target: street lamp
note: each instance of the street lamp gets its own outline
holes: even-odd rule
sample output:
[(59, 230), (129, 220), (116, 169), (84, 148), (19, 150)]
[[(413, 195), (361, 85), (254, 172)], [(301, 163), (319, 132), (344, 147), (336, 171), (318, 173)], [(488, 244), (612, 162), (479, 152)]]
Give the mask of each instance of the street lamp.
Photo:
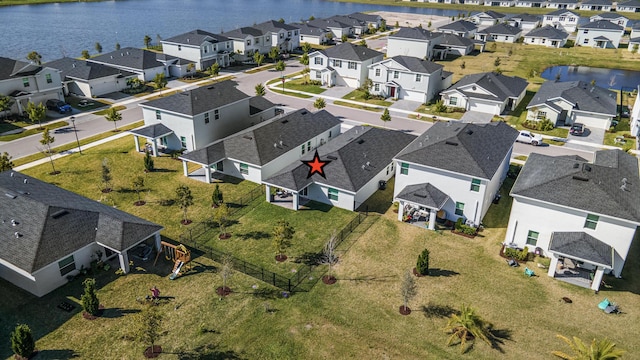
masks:
[(77, 130), (75, 124), (75, 117), (71, 115), (70, 120), (72, 123), (74, 130), (74, 132), (76, 139), (78, 147), (79, 153), (82, 154), (82, 152), (79, 141), (77, 133)]

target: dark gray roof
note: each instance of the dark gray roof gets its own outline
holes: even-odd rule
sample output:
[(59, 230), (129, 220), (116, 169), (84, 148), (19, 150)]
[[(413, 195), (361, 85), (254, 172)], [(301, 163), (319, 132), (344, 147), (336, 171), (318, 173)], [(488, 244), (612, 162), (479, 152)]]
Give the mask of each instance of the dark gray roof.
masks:
[(31, 75), (35, 74), (41, 70), (42, 66), (37, 65), (26, 62), (21, 61), (3, 57), (0, 57), (0, 80), (4, 80), (18, 77)]
[(308, 22), (309, 25), (325, 29), (332, 28), (348, 28), (351, 26), (350, 25), (336, 20), (331, 18), (327, 18), (329, 19), (316, 19), (309, 21)]
[(522, 29), (510, 25), (508, 24), (501, 23), (488, 27), (482, 30), (478, 31), (478, 33), (487, 34), (493, 34), (516, 35), (522, 32)]
[(640, 7), (640, 0), (631, 0), (629, 1), (618, 3), (618, 6), (633, 7)]
[(540, 17), (540, 16), (528, 14), (529, 13), (521, 13), (523, 14), (516, 15), (511, 17), (511, 19), (518, 19), (524, 22), (537, 22), (541, 20)]
[(153, 100), (140, 104), (141, 106), (154, 108), (191, 116), (197, 115), (244, 99), (249, 98), (249, 96), (236, 88), (237, 83), (230, 80), (226, 80), (215, 84), (201, 87)]
[(545, 26), (538, 28), (532, 30), (524, 36), (527, 37), (537, 37), (549, 39), (560, 40), (568, 38), (569, 34), (565, 32), (550, 25), (545, 25)]
[(501, 164), (510, 151), (518, 135), (518, 131), (503, 122), (496, 122), (485, 124), (438, 122), (422, 134), (396, 157), (399, 160), (468, 175), (488, 180), (492, 179)]
[(271, 108), (275, 106), (276, 105), (262, 96), (255, 96), (250, 98), (249, 102), (250, 108), (250, 115), (254, 115), (261, 112)]
[(89, 62), (94, 62), (123, 67), (139, 70), (143, 70), (157, 67), (164, 66), (162, 62), (158, 61), (158, 56), (164, 55), (147, 50), (130, 47), (126, 47), (112, 52), (97, 56), (87, 60)]
[[(576, 4), (580, 2), (580, 0), (548, 0), (548, 3), (555, 4)], [(565, 10), (567, 9), (563, 9), (561, 10)]]
[[(632, 28), (634, 30), (640, 30), (640, 21), (637, 21), (633, 23)], [(640, 3), (640, 0), (639, 1)]]
[(635, 37), (637, 38), (632, 38), (629, 40), (629, 44), (636, 43), (640, 43), (640, 37)]
[[(125, 250), (163, 229), (161, 226), (42, 181), (14, 171), (6, 171), (0, 173), (0, 233), (0, 258), (31, 274), (54, 262), (58, 261), (76, 251), (92, 243), (99, 243), (119, 251)], [(17, 226), (12, 226), (11, 220), (15, 220)], [(19, 238), (15, 237), (15, 232), (19, 232)]]
[(153, 124), (130, 130), (129, 133), (140, 136), (150, 139), (156, 139), (173, 133), (173, 130), (170, 129), (163, 124), (157, 123), (158, 124)]
[(604, 36), (598, 36), (593, 39), (593, 40), (600, 41), (611, 41), (610, 39)]
[[(414, 140), (415, 136), (399, 131), (378, 128), (374, 127), (356, 126), (317, 149), (321, 159), (332, 161), (324, 167), (326, 179), (317, 174), (307, 179), (309, 167), (300, 162), (292, 164), (265, 181), (267, 183), (297, 191), (301, 190), (313, 182), (353, 192), (358, 191), (391, 163), (396, 154)], [(311, 160), (314, 154), (308, 154), (302, 160)]]
[[(579, 17), (580, 15), (576, 12), (571, 10), (565, 9), (559, 9), (554, 11), (553, 11), (546, 14), (547, 15), (560, 15), (564, 14), (569, 13), (575, 16)], [(579, 1), (575, 0), (564, 0), (561, 2), (557, 2), (560, 3), (576, 3)]]
[(278, 32), (281, 30), (293, 31), (299, 28), (293, 24), (288, 24), (273, 20), (270, 20), (265, 22), (254, 25), (252, 26), (265, 32)]
[(569, 207), (600, 215), (604, 215), (640, 223), (640, 182), (638, 162), (637, 158), (620, 150), (600, 150), (595, 153), (595, 160), (593, 164), (581, 161), (559, 157), (555, 157), (534, 153), (530, 154), (511, 191), (511, 196), (520, 196)]
[(357, 12), (350, 14), (346, 16), (351, 17), (357, 19), (361, 21), (370, 22), (377, 22), (384, 19), (379, 15), (370, 14), (358, 12)]
[(477, 25), (475, 23), (465, 20), (460, 19), (451, 23), (438, 27), (438, 30), (448, 30), (464, 32), (471, 31), (477, 29)]
[(444, 66), (430, 61), (419, 58), (408, 56), (403, 56), (399, 55), (394, 57), (390, 59), (395, 61), (402, 66), (403, 66), (412, 72), (430, 74), (442, 69)]
[(622, 31), (625, 29), (621, 26), (613, 23), (607, 20), (599, 20), (580, 25), (579, 24), (579, 29), (590, 29), (607, 30)]
[(471, 46), (475, 44), (473, 40), (465, 37), (460, 36), (453, 34), (445, 33), (440, 36), (440, 41), (438, 46), (450, 46), (467, 47)]
[(347, 42), (339, 45), (322, 50), (318, 50), (325, 55), (330, 58), (346, 60), (351, 61), (365, 61), (377, 57), (381, 57), (385, 54), (368, 48), (364, 46), (355, 45), (351, 43)]
[(399, 31), (389, 36), (389, 38), (409, 39), (418, 40), (431, 40), (439, 36), (439, 33), (435, 33), (425, 29), (417, 27), (413, 28), (406, 27), (402, 27)]
[(247, 36), (259, 37), (265, 35), (270, 31), (266, 31), (253, 27), (243, 27), (222, 33), (221, 35), (231, 39), (239, 40), (243, 40), (247, 38)]
[(297, 26), (299, 29), (301, 35), (310, 36), (321, 36), (325, 34), (328, 30), (318, 27), (314, 26), (304, 23), (305, 24), (296, 23), (295, 26)]
[(220, 42), (229, 41), (230, 39), (224, 36), (216, 34), (207, 31), (196, 29), (189, 32), (174, 36), (170, 38), (162, 40), (162, 42), (174, 43), (179, 44), (199, 46), (205, 42), (216, 43)]
[(474, 15), (475, 17), (476, 15), (478, 16), (483, 14), (490, 18), (497, 19), (501, 19), (505, 17), (506, 15), (503, 14), (492, 10), (488, 10)]
[[(495, 100), (503, 101), (510, 97), (518, 97), (526, 88), (528, 84), (526, 80), (518, 77), (510, 77), (505, 75), (492, 72), (485, 73), (482, 73), (467, 75), (454, 84), (444, 92), (457, 89), (464, 86), (471, 84), (479, 86), (493, 94), (492, 98)], [(480, 95), (473, 93), (464, 93), (469, 97), (474, 98)]]
[(616, 99), (618, 98), (614, 92), (597, 86), (593, 86), (585, 82), (579, 81), (564, 82), (546, 81), (540, 88), (534, 97), (526, 107), (529, 108), (543, 104), (555, 98), (561, 98), (574, 105), (574, 109), (590, 112), (615, 116), (617, 108)]
[(409, 185), (402, 189), (396, 197), (397, 199), (404, 200), (424, 206), (428, 208), (440, 210), (449, 198), (449, 196), (431, 184), (427, 183), (420, 183), (422, 184)]
[(117, 75), (115, 76), (127, 77), (137, 75), (131, 72), (96, 63), (86, 62), (87, 61), (65, 57), (63, 58), (46, 63), (47, 67), (53, 68), (61, 71), (61, 77), (64, 81), (65, 78), (70, 79), (90, 80)]
[(591, 18), (600, 17), (598, 18), (606, 19), (610, 19), (612, 20), (621, 18), (628, 19), (628, 18), (623, 15), (619, 13), (613, 12), (606, 12), (604, 13), (599, 14), (589, 17)]
[(612, 1), (610, 0), (582, 0), (581, 3), (583, 5), (607, 5), (611, 6), (612, 5)]
[(314, 113), (301, 109), (281, 117), (263, 122), (253, 127), (218, 141), (202, 149), (196, 150), (182, 156), (181, 158), (205, 165), (209, 165), (222, 159), (227, 158), (251, 164), (261, 166), (270, 162), (293, 149), (297, 149), (312, 138), (340, 124), (340, 120), (325, 110)]
[(366, 22), (355, 18), (343, 15), (335, 15), (327, 19), (338, 21), (337, 22), (349, 25), (351, 27), (364, 27), (367, 25)]
[(614, 261), (614, 249), (609, 245), (584, 232), (553, 232), (551, 238), (549, 245), (549, 251), (565, 255), (579, 259), (606, 266), (612, 269)]

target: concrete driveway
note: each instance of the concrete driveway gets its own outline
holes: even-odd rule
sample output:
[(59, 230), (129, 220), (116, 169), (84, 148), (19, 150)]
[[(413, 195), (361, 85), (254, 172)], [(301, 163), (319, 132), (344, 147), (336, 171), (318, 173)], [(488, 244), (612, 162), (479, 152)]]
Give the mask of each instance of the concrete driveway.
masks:
[(473, 111), (468, 111), (463, 114), (463, 115), (460, 120), (461, 122), (470, 123), (490, 123), (493, 117), (493, 114), (477, 112)]
[(567, 142), (565, 146), (573, 149), (586, 150), (590, 150), (592, 151), (600, 147), (603, 145), (604, 139), (605, 129), (593, 128), (587, 128), (583, 136), (576, 136), (569, 134), (567, 138)]
[(334, 86), (330, 88), (329, 88), (321, 94), (320, 95), (328, 97), (340, 99), (349, 93), (355, 90), (355, 89), (345, 86)]
[(414, 111), (420, 107), (421, 103), (417, 101), (413, 101), (402, 99), (398, 99), (388, 108), (393, 109), (397, 109), (402, 110), (409, 111), (413, 112)]

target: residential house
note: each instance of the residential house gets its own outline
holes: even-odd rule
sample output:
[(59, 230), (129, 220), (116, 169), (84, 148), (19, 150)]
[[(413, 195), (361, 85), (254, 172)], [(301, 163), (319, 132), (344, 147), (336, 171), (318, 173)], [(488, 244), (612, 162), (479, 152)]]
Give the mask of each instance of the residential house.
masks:
[(627, 25), (628, 25), (629, 19), (621, 15), (614, 12), (605, 12), (607, 13), (603, 13), (589, 17), (591, 22), (602, 20), (610, 21), (614, 24), (621, 26), (626, 29)]
[(430, 61), (419, 58), (407, 56), (395, 56), (369, 66), (369, 78), (374, 83), (370, 93), (376, 95), (380, 95), (386, 98), (403, 99), (425, 103), (437, 96), (442, 89), (448, 87), (451, 83), (451, 73), (444, 73), (448, 75), (443, 81), (443, 66)]
[(292, 24), (288, 24), (274, 20), (270, 20), (253, 26), (255, 28), (259, 29), (265, 33), (270, 33), (271, 37), (271, 47), (277, 47), (280, 52), (288, 53), (300, 47), (300, 35), (299, 28)]
[(387, 57), (393, 57), (397, 55), (419, 57), (417, 58), (433, 59), (434, 54), (433, 51), (435, 45), (439, 44), (441, 34), (417, 27), (413, 28), (405, 28), (403, 27), (394, 34), (388, 36), (387, 47)]
[(537, 28), (524, 35), (524, 44), (539, 45), (543, 45), (543, 46), (559, 48), (564, 46), (569, 36), (569, 34), (560, 29), (558, 29), (550, 25), (545, 26), (540, 28)]
[[(484, 5), (485, 1), (486, 0), (460, 0), (458, 1), (464, 1), (463, 3), (467, 5)], [(459, 2), (461, 3), (463, 2)]]
[(63, 89), (65, 95), (73, 94), (91, 98), (114, 92), (121, 91), (127, 87), (127, 81), (132, 78), (136, 78), (138, 74), (100, 64), (93, 63), (73, 58), (64, 57), (47, 63), (47, 67), (59, 70), (62, 79)]
[(558, 9), (566, 9), (573, 10), (578, 9), (580, 4), (580, 0), (548, 0), (547, 3), (547, 8)]
[(368, 75), (368, 66), (383, 59), (384, 54), (366, 47), (357, 45), (348, 42), (322, 50), (312, 52), (309, 56), (309, 65), (311, 78), (321, 81), (324, 86), (332, 86), (336, 85), (356, 88), (360, 87)]
[(232, 47), (235, 51), (234, 60), (242, 62), (245, 61), (253, 61), (254, 53), (258, 52), (262, 54), (268, 54), (273, 45), (271, 32), (253, 27), (242, 27), (220, 34), (234, 41)]
[(636, 21), (638, 22), (634, 22), (631, 28), (630, 38), (636, 38), (640, 37), (640, 21)]
[(39, 65), (8, 58), (0, 57), (0, 95), (9, 96), (14, 100), (14, 104), (10, 112), (21, 114), (25, 112), (28, 102), (32, 102), (35, 104), (44, 103), (49, 99), (55, 99), (64, 100), (60, 71), (45, 65)]
[(275, 116), (275, 106), (269, 103), (258, 107), (252, 106), (251, 96), (242, 92), (235, 87), (235, 82), (228, 80), (211, 85), (205, 86), (152, 100), (141, 104), (145, 126), (131, 131), (135, 135), (136, 148), (140, 149), (137, 136), (145, 137), (150, 143), (153, 148), (152, 154), (157, 155), (158, 146), (170, 150), (178, 150), (182, 149), (190, 151), (201, 148), (212, 142), (225, 137)]
[(227, 37), (202, 30), (197, 29), (161, 41), (163, 53), (173, 56), (182, 58), (194, 62), (196, 70), (206, 70), (215, 63), (224, 68), (230, 66), (230, 55), (234, 52), (233, 45), (233, 41)]
[(442, 33), (446, 33), (453, 34), (463, 37), (472, 39), (477, 31), (478, 27), (475, 23), (466, 20), (460, 19), (445, 25), (441, 26), (437, 28), (438, 32)]
[(129, 263), (128, 252), (139, 244), (147, 240), (154, 241), (158, 250), (160, 246), (160, 232), (163, 227), (117, 209), (15, 171), (0, 172), (0, 191), (5, 195), (0, 198), (0, 237), (0, 277), (33, 294), (40, 297), (67, 283), (70, 277), (78, 274), (81, 268), (90, 268), (93, 260), (106, 260), (118, 257), (120, 266), (125, 273), (129, 272)]
[(515, 6), (516, 0), (485, 0), (484, 3), (485, 6), (496, 6), (507, 7), (511, 7)]
[(638, 53), (640, 46), (640, 37), (636, 37), (638, 38), (630, 38), (628, 45), (628, 51)]
[(527, 14), (526, 12), (522, 14), (516, 15), (508, 19), (508, 24), (517, 28), (521, 29), (525, 32), (530, 31), (537, 28), (541, 26), (541, 19), (539, 16)]
[(509, 43), (514, 43), (521, 37), (522, 33), (522, 29), (504, 23), (500, 23), (486, 28), (478, 31), (475, 35), (475, 39), (482, 41), (489, 41)]
[(437, 214), (442, 219), (456, 220), (461, 218), (470, 225), (478, 226), (498, 193), (501, 185), (507, 174), (513, 146), (519, 132), (504, 122), (481, 124), (450, 122), (437, 122), (415, 140), (394, 158), (396, 172), (394, 190), (394, 200), (399, 202), (398, 220), (402, 220), (407, 210), (414, 208), (420, 209), (429, 222), (429, 228), (434, 230)]
[(464, 76), (456, 83), (440, 93), (446, 106), (461, 108), (466, 110), (499, 115), (506, 111), (511, 111), (519, 104), (525, 94), (528, 83), (524, 79), (517, 77), (512, 77), (492, 72), (486, 72)]
[(349, 31), (351, 35), (362, 35), (367, 33), (369, 29), (368, 24), (366, 21), (359, 20), (359, 19), (348, 16), (342, 15), (335, 15), (327, 19), (332, 20), (342, 24), (345, 24), (349, 26)]
[(563, 82), (545, 81), (527, 107), (527, 121), (537, 121), (545, 119), (549, 120), (557, 126), (570, 125), (574, 123), (582, 123), (588, 128), (596, 128), (608, 130), (617, 111), (616, 102), (617, 98), (615, 92), (580, 81)]
[(635, 22), (632, 26), (632, 29), (630, 34), (630, 38), (628, 46), (628, 51), (633, 52), (635, 51), (637, 53), (640, 46), (640, 21), (637, 21), (639, 22)]
[(379, 29), (385, 20), (379, 15), (359, 12), (350, 14), (346, 16), (354, 18), (365, 24), (368, 28), (372, 28), (376, 30)]
[(451, 55), (456, 57), (470, 54), (475, 49), (475, 45), (479, 43), (481, 46), (481, 52), (484, 46), (484, 43), (479, 41), (475, 41), (468, 38), (459, 36), (454, 34), (445, 33), (440, 35), (437, 39), (438, 44), (434, 46), (433, 53), (434, 58), (442, 60)]
[[(272, 176), (263, 181), (268, 195), (273, 187), (278, 188), (292, 194), (292, 208), (297, 211), (300, 205), (305, 202), (311, 200), (349, 210), (356, 210), (374, 193), (378, 190), (379, 182), (388, 180), (394, 175), (393, 158), (404, 148), (417, 137), (405, 132), (366, 126), (355, 126), (318, 149), (318, 155), (321, 160), (328, 162), (323, 168), (324, 177), (317, 173), (309, 176), (309, 167), (305, 163), (295, 162)], [(302, 160), (313, 160), (314, 154), (307, 153)], [(272, 201), (269, 195), (267, 200)]]
[(355, 30), (348, 24), (338, 21), (334, 19), (330, 18), (331, 19), (316, 19), (308, 21), (307, 25), (327, 30), (333, 34), (333, 38), (340, 40), (343, 36), (351, 37), (355, 35)]
[[(265, 179), (292, 163), (296, 162), (303, 156), (328, 142), (339, 135), (341, 121), (325, 110), (314, 113), (302, 109), (258, 124), (242, 131), (181, 156), (184, 166), (184, 175), (192, 177), (203, 177), (207, 183), (219, 175), (227, 175), (251, 181), (259, 184)], [(189, 174), (187, 163), (194, 163), (203, 167)]]
[(518, 7), (524, 7), (543, 8), (547, 6), (547, 0), (516, 0), (515, 6)]
[(170, 76), (181, 77), (186, 75), (188, 66), (192, 61), (165, 54), (158, 53), (142, 49), (129, 47), (100, 55), (86, 60), (87, 62), (105, 65), (119, 70), (131, 72), (137, 74), (138, 78), (143, 81), (152, 81), (157, 74), (163, 74), (168, 77)]
[(619, 2), (617, 3), (616, 7), (616, 11), (621, 12), (640, 12), (640, 0), (629, 0), (631, 1)]
[(586, 46), (602, 48), (617, 48), (624, 33), (624, 29), (621, 25), (614, 24), (606, 20), (600, 20), (587, 23), (579, 26), (575, 44), (579, 46)]
[(300, 36), (300, 43), (302, 44), (306, 43), (318, 45), (323, 45), (328, 42), (333, 35), (330, 31), (324, 28), (315, 27), (310, 25), (306, 23), (295, 23), (294, 25), (299, 28)]
[(562, 30), (568, 33), (573, 33), (577, 28), (578, 23), (580, 16), (578, 13), (568, 10), (564, 9), (560, 9), (549, 13), (543, 16), (542, 26), (550, 25), (554, 27)]
[[(630, 114), (630, 134), (636, 137), (636, 147), (640, 146), (640, 96), (636, 96), (636, 98)], [(638, 91), (640, 91), (640, 84), (637, 88)]]
[(593, 164), (575, 156), (553, 156), (531, 153), (521, 171), (511, 191), (513, 199), (505, 241), (506, 246), (523, 248), (527, 247), (532, 251), (552, 259), (547, 275), (598, 291), (605, 272), (620, 277), (640, 220), (640, 179), (638, 175), (638, 159), (620, 150), (601, 150), (595, 152)]
[(496, 12), (492, 10), (482, 12), (472, 15), (470, 19), (479, 26), (483, 27), (484, 26), (491, 26), (500, 23), (504, 22), (506, 19), (506, 15)]
[(612, 9), (612, 1), (610, 0), (582, 0), (580, 6), (580, 10), (591, 11), (611, 11)]

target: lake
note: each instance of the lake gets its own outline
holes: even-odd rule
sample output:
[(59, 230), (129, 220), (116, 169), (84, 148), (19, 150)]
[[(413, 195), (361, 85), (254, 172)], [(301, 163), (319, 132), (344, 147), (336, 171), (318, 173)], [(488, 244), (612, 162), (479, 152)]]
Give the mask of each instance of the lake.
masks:
[(555, 80), (557, 75), (560, 74), (560, 81), (573, 81), (580, 80), (589, 83), (594, 79), (599, 87), (619, 89), (622, 87), (632, 89), (636, 89), (640, 83), (640, 72), (627, 70), (613, 69), (597, 68), (585, 66), (553, 66), (544, 70), (541, 75), (544, 79)]
[(398, 6), (386, 6), (313, 0), (234, 0), (230, 1), (210, 0), (206, 1), (186, 0), (113, 0), (100, 2), (78, 2), (0, 7), (0, 22), (5, 35), (0, 37), (0, 56), (23, 60), (30, 51), (38, 51), (45, 62), (57, 59), (63, 56), (79, 57), (83, 49), (95, 54), (95, 43), (99, 41), (105, 53), (114, 50), (117, 42), (122, 46), (143, 47), (143, 37), (148, 34), (155, 44), (158, 37), (166, 38), (199, 28), (216, 33), (269, 20), (283, 18), (288, 23), (307, 19), (311, 16), (318, 18), (341, 14), (370, 11), (389, 11), (450, 16), (454, 16), (462, 11)]

